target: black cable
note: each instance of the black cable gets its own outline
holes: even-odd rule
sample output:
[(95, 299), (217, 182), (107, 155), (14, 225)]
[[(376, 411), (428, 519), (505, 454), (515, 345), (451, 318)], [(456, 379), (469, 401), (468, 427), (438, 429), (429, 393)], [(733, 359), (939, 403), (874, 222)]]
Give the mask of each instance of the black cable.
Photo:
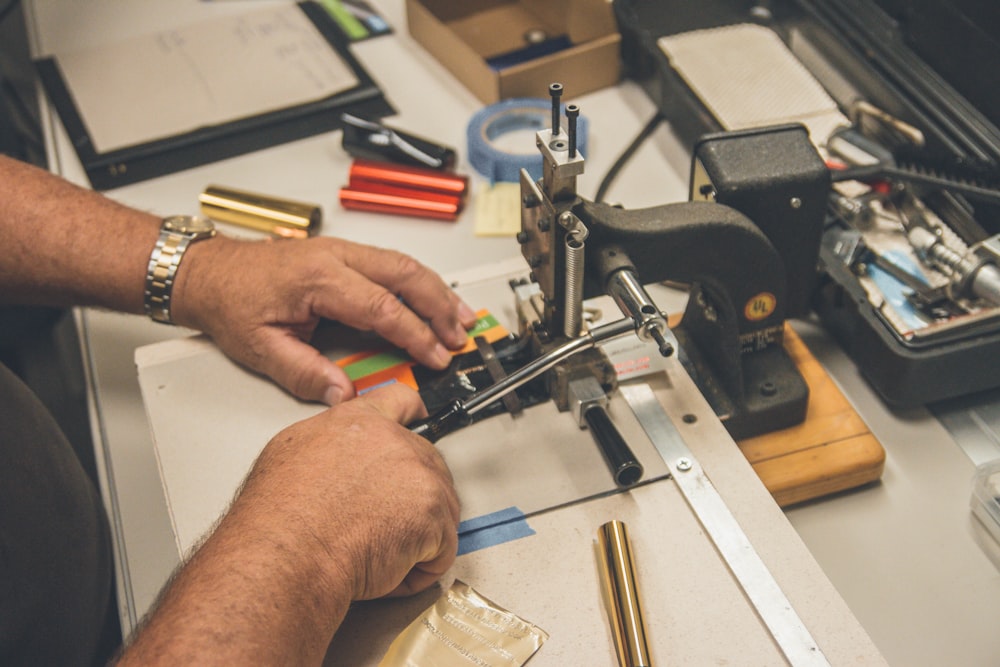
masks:
[(611, 167), (600, 184), (594, 199), (595, 202), (602, 202), (611, 184), (623, 167), (642, 144), (666, 118), (658, 111), (647, 123), (642, 129), (633, 141), (619, 157)]
[(1000, 188), (988, 182), (978, 183), (931, 170), (926, 170), (919, 167), (899, 166), (878, 163), (870, 165), (862, 165), (852, 166), (845, 169), (833, 169), (829, 172), (834, 183), (850, 180), (866, 180), (874, 178), (882, 178), (901, 181), (917, 185), (941, 188), (995, 204), (1000, 204)]
[(0, 22), (2, 22), (13, 9), (16, 8), (20, 1), (21, 0), (10, 0), (0, 11)]

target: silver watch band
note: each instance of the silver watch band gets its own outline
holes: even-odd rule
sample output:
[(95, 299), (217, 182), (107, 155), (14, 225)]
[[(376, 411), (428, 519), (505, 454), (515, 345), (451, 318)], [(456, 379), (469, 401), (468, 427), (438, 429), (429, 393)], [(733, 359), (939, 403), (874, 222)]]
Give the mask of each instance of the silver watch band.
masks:
[(171, 310), (171, 298), (174, 279), (182, 256), (192, 240), (191, 236), (162, 230), (149, 260), (145, 282), (144, 301), (145, 312), (155, 321), (172, 325)]

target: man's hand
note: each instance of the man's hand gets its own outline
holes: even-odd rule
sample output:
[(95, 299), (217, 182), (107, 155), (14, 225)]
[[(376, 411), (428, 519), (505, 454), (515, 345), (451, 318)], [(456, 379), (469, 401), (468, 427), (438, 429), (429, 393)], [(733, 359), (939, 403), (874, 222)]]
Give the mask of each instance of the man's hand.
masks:
[[(300, 398), (335, 404), (354, 395), (353, 385), (342, 370), (307, 343), (321, 318), (328, 318), (362, 330), (371, 330), (409, 353), (419, 363), (440, 370), (451, 361), (447, 348), (459, 348), (467, 342), (466, 330), (475, 324), (475, 315), (434, 272), (402, 253), (324, 237), (301, 240), (241, 241), (219, 236), (192, 244), (180, 262), (171, 298), (171, 315), (176, 323), (204, 331), (233, 359), (268, 376)], [(0, 301), (62, 306), (92, 305), (142, 314), (145, 273), (161, 224), (157, 218), (71, 184), (34, 167), (0, 156), (0, 244), (6, 251), (0, 266)]]
[(419, 592), (433, 583), (449, 568), (456, 555), (459, 506), (449, 470), (433, 445), (399, 425), (428, 416), (417, 392), (398, 384), (376, 390), (291, 426), (273, 438), (258, 459), (247, 480), (244, 494), (295, 520), (306, 533), (317, 537), (341, 572), (353, 575), (352, 601)]
[(393, 385), (344, 403), (281, 431), (263, 450), (232, 507), (209, 538), (174, 579), (123, 660), (130, 664), (318, 664), (352, 601), (418, 592), (433, 584), (451, 565), (456, 557), (459, 504), (448, 469), (433, 445), (399, 425), (427, 415), (417, 393), (401, 385)]
[(332, 238), (252, 242), (218, 238), (193, 244), (185, 257), (174, 288), (172, 312), (175, 322), (207, 332), (227, 355), (254, 370), (265, 373), (298, 397), (333, 404), (354, 395), (353, 385), (342, 370), (307, 343), (321, 318), (335, 320), (360, 330), (373, 331), (410, 354), (417, 362), (436, 369), (444, 368), (451, 358), (447, 348), (460, 348), (467, 340), (466, 330), (475, 324), (475, 315), (434, 272), (404, 254)]

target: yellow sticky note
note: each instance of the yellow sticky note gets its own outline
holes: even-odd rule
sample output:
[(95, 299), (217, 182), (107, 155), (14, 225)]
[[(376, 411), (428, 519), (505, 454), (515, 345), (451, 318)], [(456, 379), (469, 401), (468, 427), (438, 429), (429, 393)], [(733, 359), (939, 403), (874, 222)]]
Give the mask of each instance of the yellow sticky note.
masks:
[(515, 236), (521, 228), (520, 183), (498, 182), (490, 186), (476, 188), (475, 217), (475, 236)]

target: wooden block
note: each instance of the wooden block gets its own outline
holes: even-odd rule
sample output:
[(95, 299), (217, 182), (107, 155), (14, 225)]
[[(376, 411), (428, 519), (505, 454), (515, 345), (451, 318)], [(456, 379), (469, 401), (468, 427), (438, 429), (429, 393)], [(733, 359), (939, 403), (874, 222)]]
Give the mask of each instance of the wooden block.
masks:
[(790, 326), (785, 325), (785, 347), (801, 372), (810, 390), (805, 421), (800, 424), (770, 433), (740, 440), (737, 444), (779, 505), (783, 507), (863, 485), (880, 479), (884, 468), (885, 451), (820, 364)]
[(809, 448), (750, 464), (779, 505), (783, 507), (853, 488), (878, 480), (881, 476), (885, 458), (884, 450), (878, 441), (870, 433)]

